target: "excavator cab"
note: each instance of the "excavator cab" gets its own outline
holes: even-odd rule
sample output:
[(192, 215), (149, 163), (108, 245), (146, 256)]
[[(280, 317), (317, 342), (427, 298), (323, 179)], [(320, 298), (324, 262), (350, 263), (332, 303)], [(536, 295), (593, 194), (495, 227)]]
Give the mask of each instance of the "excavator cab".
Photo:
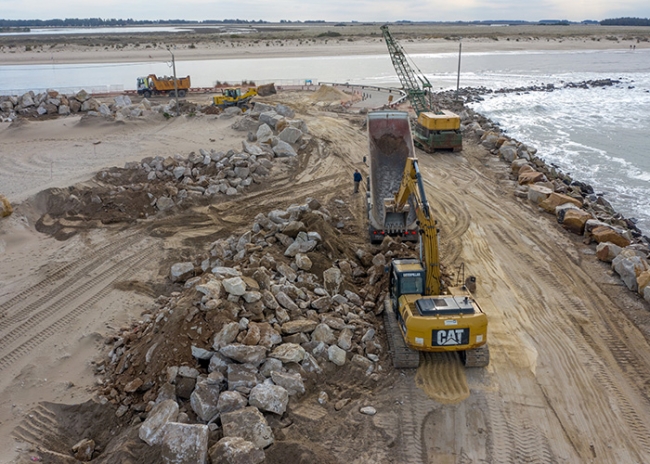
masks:
[(241, 88), (224, 88), (223, 91), (224, 96), (235, 99), (241, 97)]

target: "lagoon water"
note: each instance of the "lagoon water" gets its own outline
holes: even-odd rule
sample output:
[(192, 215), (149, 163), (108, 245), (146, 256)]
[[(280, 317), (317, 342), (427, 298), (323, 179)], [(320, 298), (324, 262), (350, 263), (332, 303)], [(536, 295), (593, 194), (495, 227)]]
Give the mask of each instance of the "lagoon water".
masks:
[[(650, 50), (498, 52), (474, 53), (469, 46), (464, 46), (460, 81), (461, 87), (511, 88), (545, 84), (562, 87), (563, 83), (611, 78), (621, 80), (621, 84), (603, 88), (575, 89), (486, 96), (484, 101), (471, 104), (474, 109), (495, 121), (514, 138), (537, 148), (540, 156), (577, 179), (589, 183), (624, 215), (638, 219), (638, 226), (650, 236), (650, 56)], [(193, 87), (212, 87), (217, 81), (235, 83), (251, 79), (258, 84), (269, 82), (298, 84), (306, 80), (400, 87), (389, 57), (385, 55), (184, 61), (177, 53), (177, 75), (191, 75)], [(50, 65), (0, 66), (0, 95), (23, 93), (28, 90), (56, 89), (60, 91), (84, 89), (92, 91), (134, 89), (136, 76), (150, 74), (171, 75), (170, 62), (124, 63), (71, 65), (57, 64), (53, 61)], [(448, 89), (456, 87), (457, 53), (411, 55), (412, 59), (437, 89)]]

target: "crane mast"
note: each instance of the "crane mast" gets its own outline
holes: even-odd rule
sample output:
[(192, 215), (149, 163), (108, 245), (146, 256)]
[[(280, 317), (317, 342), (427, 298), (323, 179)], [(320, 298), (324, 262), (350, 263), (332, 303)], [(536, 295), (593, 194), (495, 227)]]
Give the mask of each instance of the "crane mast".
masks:
[(381, 28), (385, 42), (386, 42), (390, 57), (401, 84), (406, 92), (417, 116), (424, 111), (430, 111), (430, 106), (426, 100), (427, 89), (432, 88), (431, 84), (424, 75), (417, 75), (408, 62), (406, 55), (402, 47), (392, 36), (387, 25), (383, 25)]

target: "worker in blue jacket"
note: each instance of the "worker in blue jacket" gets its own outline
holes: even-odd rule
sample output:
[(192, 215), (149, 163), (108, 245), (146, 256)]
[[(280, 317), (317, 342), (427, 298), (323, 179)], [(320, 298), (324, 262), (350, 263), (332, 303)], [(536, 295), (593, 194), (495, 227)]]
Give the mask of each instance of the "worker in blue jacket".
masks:
[(358, 193), (359, 191), (359, 186), (362, 180), (362, 176), (360, 172), (359, 171), (355, 169), (354, 176), (354, 193)]

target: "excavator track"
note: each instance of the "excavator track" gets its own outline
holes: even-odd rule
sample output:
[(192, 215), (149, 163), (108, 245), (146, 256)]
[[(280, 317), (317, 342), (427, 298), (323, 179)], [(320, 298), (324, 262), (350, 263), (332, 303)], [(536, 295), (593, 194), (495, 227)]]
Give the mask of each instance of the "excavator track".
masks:
[(462, 352), (462, 357), (465, 367), (473, 368), (474, 367), (486, 367), (489, 363), (490, 356), (489, 353), (489, 348), (486, 342), (486, 344), (478, 348), (473, 349)]
[(384, 316), (385, 328), (388, 340), (391, 356), (393, 360), (393, 364), (396, 369), (413, 369), (418, 368), (420, 359), (419, 352), (413, 350), (407, 347), (405, 343), (398, 325), (396, 317), (388, 298), (385, 302)]

